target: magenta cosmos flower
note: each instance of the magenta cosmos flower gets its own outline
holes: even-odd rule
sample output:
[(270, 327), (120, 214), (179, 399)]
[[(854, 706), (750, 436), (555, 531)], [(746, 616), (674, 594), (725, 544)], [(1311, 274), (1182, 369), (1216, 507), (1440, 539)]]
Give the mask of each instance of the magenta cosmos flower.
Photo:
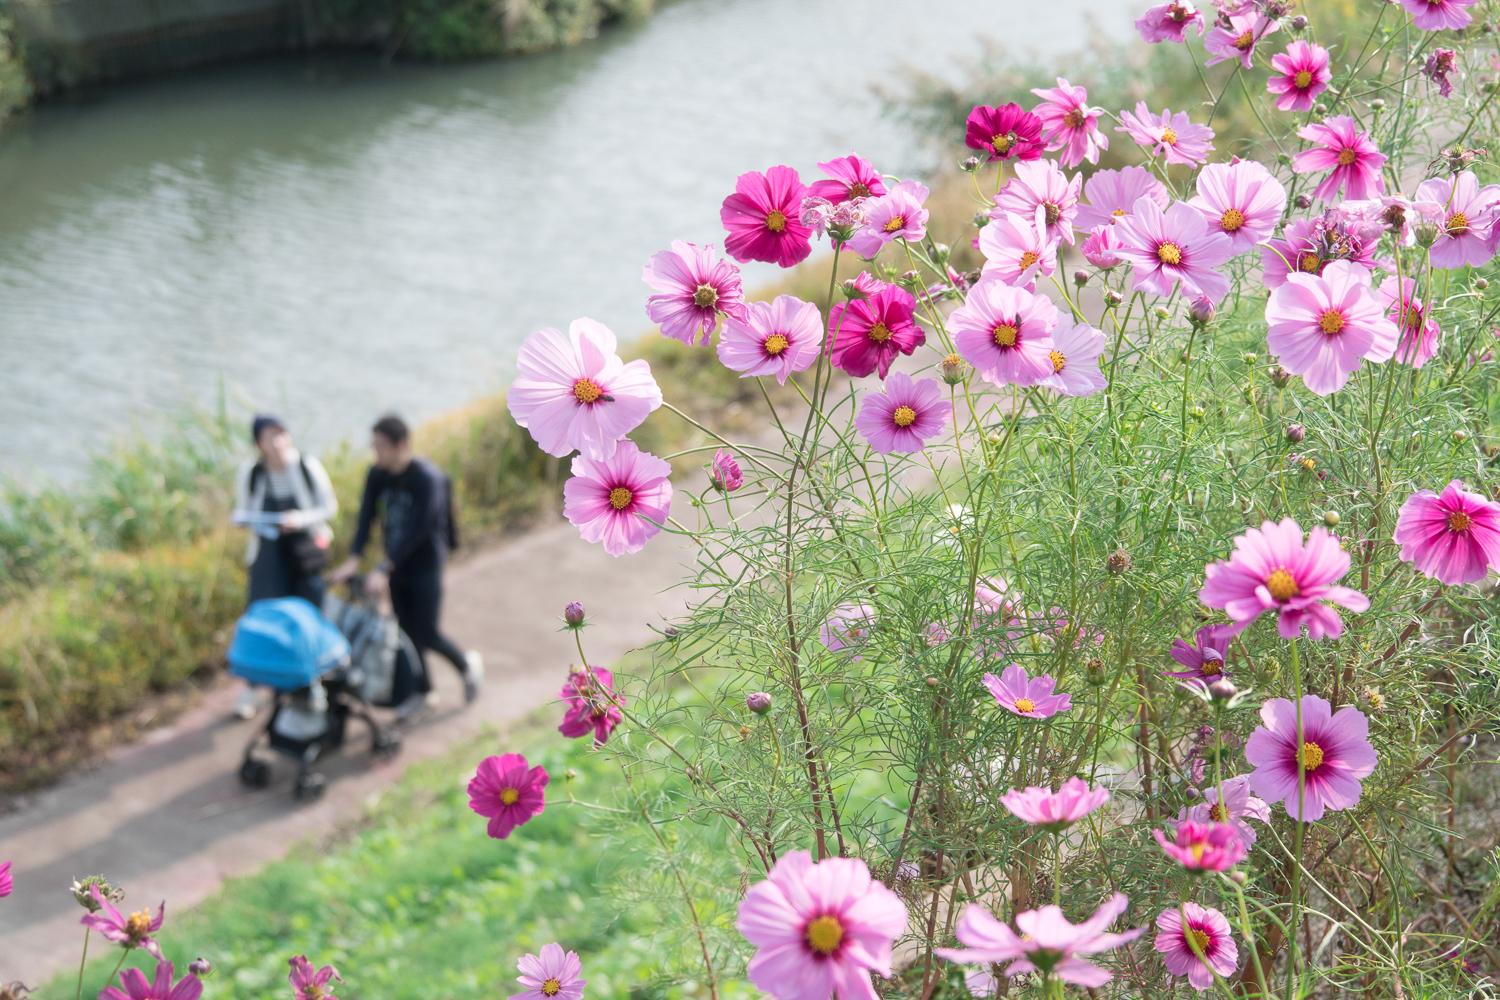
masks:
[(1416, 491), (1404, 504), (1399, 515), (1394, 540), (1401, 546), (1400, 557), (1426, 576), (1449, 586), (1482, 580), (1490, 570), (1500, 571), (1500, 504), (1478, 493), (1466, 490), (1460, 480), (1452, 480), (1439, 495), (1429, 490)]
[(1458, 76), (1458, 56), (1454, 49), (1438, 48), (1429, 54), (1422, 70), (1422, 75), (1437, 85), (1440, 96), (1444, 98), (1450, 97), (1454, 88), (1451, 77)]
[(1037, 206), (1031, 218), (1011, 213), (1005, 213), (993, 219), (980, 231), (979, 248), (985, 259), (982, 272), (1010, 285), (1033, 291), (1038, 275), (1049, 276), (1056, 271), (1055, 246), (1048, 237), (1043, 207)]
[(1364, 200), (1378, 196), (1384, 189), (1380, 171), (1386, 159), (1367, 133), (1361, 132), (1351, 116), (1336, 116), (1305, 126), (1298, 131), (1299, 136), (1315, 146), (1294, 155), (1292, 163), (1293, 172), (1301, 173), (1329, 172), (1314, 191), (1314, 198), (1332, 202), (1342, 192), (1350, 200)]
[(1251, 8), (1243, 12), (1222, 16), (1208, 32), (1204, 39), (1205, 50), (1213, 57), (1206, 60), (1205, 65), (1213, 65), (1223, 61), (1238, 60), (1244, 69), (1252, 68), (1254, 54), (1259, 41), (1277, 29), (1276, 21)]
[(794, 851), (778, 860), (766, 879), (751, 887), (739, 908), (737, 928), (757, 950), (746, 971), (752, 984), (779, 1000), (876, 1000), (877, 996), (869, 974), (891, 975), (892, 942), (906, 931), (907, 913), (897, 894), (871, 878), (865, 862), (851, 858), (828, 858), (815, 864), (807, 851)]
[(1187, 202), (1202, 213), (1211, 231), (1221, 232), (1230, 238), (1230, 254), (1235, 255), (1248, 251), (1273, 233), (1286, 206), (1287, 195), (1282, 185), (1264, 165), (1250, 160), (1238, 160), (1231, 163), (1208, 164), (1200, 172), (1197, 181), (1197, 196)]
[(154, 915), (147, 909), (132, 912), (128, 917), (123, 914), (102, 894), (97, 886), (90, 886), (90, 894), (96, 908), (81, 919), (81, 924), (101, 934), (105, 939), (129, 949), (140, 947), (158, 959), (162, 958), (159, 945), (152, 937), (164, 924), (165, 905), (163, 901)]
[(720, 337), (717, 350), (720, 360), (727, 368), (742, 373), (742, 377), (773, 375), (783, 386), (790, 374), (807, 369), (816, 361), (823, 336), (822, 316), (816, 305), (789, 295), (782, 295), (770, 302), (753, 302), (746, 305), (743, 315), (729, 318)]
[(1169, 164), (1197, 165), (1205, 161), (1212, 150), (1214, 133), (1210, 127), (1193, 124), (1186, 112), (1173, 113), (1169, 108), (1157, 115), (1152, 115), (1144, 101), (1137, 103), (1134, 112), (1122, 111), (1120, 117), (1122, 124), (1115, 130), (1125, 133), (1135, 142)]
[[(1315, 695), (1304, 695), (1301, 701), (1301, 739), (1298, 735), (1296, 706), (1287, 698), (1270, 699), (1261, 706), (1262, 725), (1253, 732), (1245, 746), (1246, 759), (1255, 767), (1249, 776), (1250, 786), (1258, 795), (1271, 802), (1281, 802), (1291, 817), (1308, 822), (1318, 821), (1326, 810), (1350, 809), (1361, 798), (1362, 780), (1374, 771), (1378, 759), (1367, 737), (1369, 721), (1358, 709), (1348, 705), (1334, 714), (1328, 701)], [(1303, 773), (1301, 799), (1303, 808), (1299, 810), (1299, 766)]]
[(1057, 77), (1055, 87), (1033, 89), (1032, 93), (1043, 101), (1032, 110), (1042, 123), (1043, 135), (1049, 151), (1063, 151), (1060, 159), (1064, 167), (1074, 168), (1086, 161), (1097, 165), (1101, 154), (1109, 145), (1108, 137), (1099, 128), (1098, 121), (1102, 114), (1100, 109), (1089, 107), (1087, 91), (1084, 87), (1072, 85), (1065, 78)]
[(1053, 372), (1038, 383), (1066, 396), (1081, 397), (1091, 395), (1105, 388), (1107, 383), (1098, 363), (1105, 345), (1103, 333), (1083, 322), (1073, 320), (1070, 315), (1060, 313), (1052, 334), (1053, 348), (1047, 353)]
[(728, 233), (724, 248), (738, 261), (762, 261), (790, 267), (804, 260), (811, 252), (810, 230), (802, 220), (802, 203), (808, 192), (795, 169), (782, 165), (770, 167), (764, 174), (752, 170), (737, 177), (735, 191), (724, 199), (719, 215)]
[(1223, 233), (1211, 231), (1202, 213), (1187, 203), (1174, 202), (1164, 211), (1148, 196), (1138, 200), (1131, 214), (1121, 219), (1116, 225), (1121, 244), (1118, 254), (1132, 264), (1134, 287), (1166, 297), (1180, 281), (1186, 296), (1203, 297), (1216, 304), (1228, 293), (1229, 279), (1218, 269), (1231, 257), (1231, 239)]
[(202, 992), (202, 984), (196, 976), (190, 973), (174, 985), (174, 967), (171, 962), (158, 961), (152, 980), (148, 981), (140, 969), (134, 968), (123, 970), (120, 974), (121, 988), (107, 987), (98, 994), (98, 1000), (198, 1000)]
[(13, 878), (11, 873), (12, 865), (11, 861), (0, 862), (0, 898), (11, 895), (13, 891)]
[(852, 376), (863, 377), (877, 371), (883, 380), (898, 355), (909, 355), (926, 341), (926, 334), (914, 319), (915, 297), (898, 286), (872, 280), (865, 285), (865, 297), (835, 304), (830, 311), (828, 326), (834, 339), (831, 354), (832, 363)]
[(1187, 976), (1190, 986), (1201, 992), (1214, 987), (1215, 973), (1222, 978), (1230, 976), (1238, 966), (1238, 951), (1228, 921), (1221, 912), (1189, 901), (1163, 910), (1156, 920), (1158, 932), (1154, 942), (1154, 949), (1161, 953), (1168, 972), (1176, 976)]
[(1003, 973), (1010, 977), (1038, 971), (1082, 987), (1097, 988), (1109, 982), (1113, 974), (1083, 958), (1117, 948), (1143, 934), (1143, 927), (1112, 934), (1106, 930), (1128, 907), (1128, 897), (1117, 892), (1102, 904), (1092, 916), (1076, 926), (1067, 920), (1059, 906), (1051, 905), (1016, 915), (1017, 932), (977, 904), (968, 904), (961, 913), (954, 931), (963, 948), (935, 948), (937, 954), (950, 961), (968, 964), (1010, 963)]
[(717, 449), (714, 455), (710, 471), (711, 482), (715, 489), (725, 493), (737, 491), (744, 483), (742, 471), (733, 454), (723, 449)]
[(1029, 718), (1042, 719), (1071, 709), (1071, 696), (1064, 693), (1054, 693), (1055, 682), (1052, 676), (1044, 674), (1032, 679), (1019, 664), (1010, 664), (998, 678), (992, 673), (985, 673), (981, 681), (1000, 705), (1014, 714)]
[(914, 380), (902, 372), (892, 372), (885, 381), (880, 392), (866, 393), (855, 420), (855, 426), (873, 450), (881, 454), (919, 452), (925, 447), (928, 440), (941, 434), (951, 416), (952, 408), (950, 402), (943, 398), (943, 385), (936, 379)]
[(1386, 314), (1398, 329), (1399, 339), (1393, 358), (1400, 362), (1419, 369), (1436, 354), (1441, 336), (1440, 325), (1416, 294), (1416, 281), (1409, 277), (1399, 279), (1393, 275), (1386, 278), (1377, 289), (1377, 295), (1386, 305)]
[(827, 649), (834, 652), (847, 648), (862, 646), (872, 633), (875, 622), (875, 609), (866, 603), (846, 603), (837, 606), (820, 627), (820, 640)]
[(1103, 805), (1110, 797), (1108, 790), (1102, 787), (1092, 789), (1081, 778), (1071, 777), (1055, 792), (1043, 787), (1030, 787), (1023, 789), (1011, 789), (1001, 797), (1001, 804), (1016, 817), (1027, 823), (1053, 831), (1060, 831)]
[(1188, 28), (1195, 28), (1201, 37), (1203, 30), (1203, 17), (1190, 0), (1172, 0), (1168, 2), (1150, 7), (1134, 24), (1145, 43), (1156, 44), (1163, 42), (1184, 43)]
[(966, 146), (987, 154), (989, 160), (1034, 160), (1042, 155), (1044, 144), (1041, 138), (1042, 120), (1036, 115), (1021, 108), (1018, 104), (1009, 103), (998, 107), (980, 105), (973, 108), (966, 121)]
[(1311, 639), (1336, 638), (1343, 632), (1342, 620), (1329, 604), (1339, 605), (1358, 614), (1368, 609), (1369, 601), (1361, 592), (1336, 584), (1348, 571), (1351, 557), (1340, 546), (1337, 538), (1316, 525), (1304, 541), (1302, 528), (1290, 517), (1278, 522), (1267, 521), (1236, 538), (1231, 559), (1208, 565), (1199, 598), (1206, 606), (1224, 609), (1233, 622), (1227, 630), (1236, 635), (1263, 613), (1274, 612), (1278, 617), (1278, 632), (1283, 639), (1296, 638), (1305, 626)]
[(665, 461), (641, 450), (629, 439), (621, 441), (612, 458), (599, 460), (578, 456), (572, 462), (572, 476), (564, 486), (564, 516), (577, 527), (584, 541), (601, 543), (608, 554), (616, 556), (641, 550), (650, 538), (659, 532), (669, 513), (673, 493), (669, 478), (672, 467)]
[(688, 344), (707, 341), (717, 324), (720, 313), (734, 317), (743, 311), (744, 301), (739, 269), (730, 261), (721, 258), (714, 246), (700, 246), (683, 241), (674, 241), (669, 249), (655, 254), (643, 269), (643, 281), (659, 292), (648, 297), (646, 307), (647, 316), (660, 326), (664, 335)]
[(1083, 243), (1081, 251), (1086, 260), (1092, 265), (1101, 270), (1110, 270), (1124, 261), (1118, 254), (1121, 243), (1113, 225), (1101, 225), (1093, 228)]
[(626, 700), (614, 692), (612, 685), (612, 672), (604, 667), (590, 666), (587, 671), (579, 670), (572, 671), (559, 696), (567, 707), (558, 729), (561, 735), (571, 739), (593, 734), (596, 746), (604, 745), (612, 731), (622, 719), (621, 705)]
[(1111, 225), (1131, 212), (1140, 197), (1147, 197), (1165, 210), (1171, 199), (1165, 185), (1147, 170), (1139, 166), (1127, 166), (1122, 168), (1099, 170), (1089, 177), (1083, 189), (1085, 203), (1079, 204), (1075, 224), (1080, 228), (1092, 229), (1101, 225)]
[(852, 154), (819, 163), (818, 167), (829, 177), (815, 181), (809, 186), (809, 194), (837, 204), (856, 199), (883, 196), (887, 190), (881, 176), (871, 163), (857, 154)]
[(1055, 348), (1051, 335), (1058, 322), (1058, 311), (1049, 299), (995, 280), (981, 280), (966, 296), (964, 304), (951, 314), (948, 325), (954, 332), (954, 342), (960, 356), (974, 366), (981, 376), (994, 384), (1028, 386), (1036, 384), (1055, 373), (1049, 354)]
[(521, 993), (510, 995), (509, 1000), (581, 1000), (587, 981), (581, 977), (581, 962), (577, 952), (565, 951), (557, 942), (543, 945), (538, 954), (526, 954), (518, 960), (519, 982), (524, 988)]
[(1166, 676), (1181, 678), (1198, 678), (1211, 682), (1224, 674), (1227, 649), (1233, 634), (1223, 625), (1208, 625), (1198, 629), (1195, 634), (1195, 641), (1191, 643), (1180, 638), (1175, 641), (1169, 652), (1172, 659), (1182, 666), (1183, 670), (1166, 672)]
[(616, 353), (617, 341), (611, 329), (592, 319), (582, 318), (572, 321), (567, 334), (551, 328), (540, 329), (528, 337), (519, 351), (516, 378), (508, 392), (508, 406), (515, 423), (528, 430), (543, 452), (562, 458), (575, 450), (592, 458), (607, 458), (615, 452), (618, 441), (642, 423), (663, 402), (661, 393), (644, 359), (624, 363)]
[(1271, 58), (1272, 72), (1267, 82), (1267, 91), (1277, 96), (1276, 105), (1282, 111), (1306, 111), (1311, 109), (1317, 98), (1327, 87), (1331, 79), (1330, 58), (1327, 49), (1301, 39), (1290, 43), (1284, 51)]
[(289, 960), (290, 970), (288, 980), (294, 991), (295, 1000), (334, 1000), (334, 987), (329, 985), (330, 981), (342, 983), (342, 978), (332, 965), (325, 965), (315, 971), (308, 958), (299, 955)]
[(1286, 370), (1302, 377), (1309, 390), (1324, 397), (1340, 389), (1365, 360), (1381, 362), (1392, 358), (1398, 342), (1398, 330), (1386, 313), (1386, 306), (1371, 288), (1369, 272), (1355, 264), (1339, 261), (1328, 265), (1321, 274), (1289, 274), (1285, 282), (1272, 293), (1265, 310), (1268, 347)]
[[(1210, 784), (1204, 789), (1203, 802), (1183, 810), (1177, 819), (1194, 821), (1200, 824), (1227, 823), (1233, 826), (1247, 848), (1256, 843), (1257, 835), (1246, 819), (1254, 819), (1267, 824), (1270, 820), (1269, 804), (1251, 793), (1248, 776), (1237, 776), (1223, 781), (1219, 787)], [(1220, 787), (1223, 793), (1223, 803), (1219, 798)]]
[(1153, 835), (1165, 853), (1189, 871), (1225, 871), (1241, 861), (1248, 854), (1248, 849), (1234, 826), (1226, 822), (1201, 823), (1188, 818), (1177, 822), (1172, 841), (1160, 830), (1153, 830)]
[(1465, 170), (1454, 179), (1440, 178), (1425, 180), (1418, 186), (1414, 199), (1418, 203), (1429, 202), (1442, 206), (1442, 218), (1437, 237), (1430, 250), (1433, 267), (1451, 269), (1466, 265), (1483, 266), (1494, 256), (1489, 240), (1499, 204), (1500, 188), (1492, 186), (1481, 187), (1472, 171)]
[(1473, 20), (1467, 9), (1475, 4), (1478, 0), (1400, 0), (1406, 11), (1412, 15), (1414, 26), (1428, 31), (1457, 30), (1467, 26)]
[(918, 243), (925, 237), (929, 214), (924, 205), (929, 193), (927, 186), (913, 180), (901, 182), (885, 194), (865, 204), (866, 223), (849, 241), (848, 246), (862, 257), (873, 258), (887, 245), (897, 239)]
[(501, 755), (493, 755), (482, 760), (467, 787), (472, 812), (489, 819), (487, 830), (489, 836), (496, 839), (506, 839), (514, 829), (541, 814), (545, 807), (544, 790), (550, 777), (542, 765), (530, 766), (523, 755), (514, 752)]
[(1007, 182), (995, 200), (997, 204), (991, 212), (992, 219), (1011, 212), (1029, 220), (1041, 208), (1048, 239), (1073, 244), (1073, 220), (1077, 213), (1082, 182), (1081, 174), (1069, 179), (1055, 163), (1048, 159), (1015, 164), (1013, 179)]

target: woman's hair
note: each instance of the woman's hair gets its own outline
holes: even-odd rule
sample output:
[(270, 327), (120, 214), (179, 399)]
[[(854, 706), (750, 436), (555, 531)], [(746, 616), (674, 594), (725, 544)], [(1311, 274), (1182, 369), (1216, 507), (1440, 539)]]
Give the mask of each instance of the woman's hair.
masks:
[(258, 414), (253, 418), (251, 427), (252, 433), (252, 442), (258, 445), (262, 434), (269, 429), (284, 431), (286, 430), (284, 423), (277, 417), (267, 414)]

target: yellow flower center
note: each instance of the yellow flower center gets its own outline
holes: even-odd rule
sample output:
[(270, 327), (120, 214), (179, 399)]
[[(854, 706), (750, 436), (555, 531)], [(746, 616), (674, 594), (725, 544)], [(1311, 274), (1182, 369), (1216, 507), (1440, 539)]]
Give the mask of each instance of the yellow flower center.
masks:
[(1233, 44), (1236, 49), (1240, 51), (1247, 51), (1254, 45), (1254, 36), (1252, 31), (1247, 30), (1235, 38)]
[(1023, 271), (1037, 263), (1039, 259), (1038, 254), (1030, 250), (1026, 250), (1022, 254), (1019, 260), (1019, 266)]
[(1307, 70), (1301, 70), (1296, 73), (1294, 77), (1294, 83), (1297, 88), (1302, 89), (1308, 88), (1312, 82), (1313, 78), (1312, 72)]
[(557, 996), (561, 991), (562, 986), (559, 979), (553, 977), (544, 981), (539, 991), (545, 996)]
[(1314, 253), (1308, 252), (1300, 255), (1298, 259), (1297, 266), (1299, 271), (1305, 273), (1316, 273), (1319, 269), (1322, 263), (1321, 258)]
[(1271, 573), (1266, 582), (1266, 587), (1274, 599), (1278, 601), (1288, 601), (1299, 594), (1299, 588), (1295, 579), (1286, 569), (1278, 568)]
[(1004, 348), (1011, 348), (1015, 346), (1018, 340), (1019, 332), (1018, 327), (1013, 324), (1001, 322), (994, 327), (992, 332), (994, 343), (998, 346)]
[(693, 297), (695, 305), (701, 308), (710, 308), (716, 304), (718, 297), (718, 291), (712, 286), (705, 283), (698, 286), (695, 291)]
[(1127, 214), (1126, 209), (1124, 208), (1117, 208), (1111, 213), (1115, 218), (1122, 217)]
[(1194, 861), (1201, 861), (1206, 851), (1208, 846), (1205, 841), (1199, 840), (1190, 844), (1188, 849)]
[(1193, 948), (1196, 954), (1206, 955), (1210, 941), (1208, 933), (1200, 929), (1187, 929), (1184, 934), (1185, 938)]
[(1173, 128), (1169, 126), (1162, 128), (1161, 135), (1161, 142), (1170, 145), (1175, 145), (1178, 140), (1177, 134)]
[(899, 231), (904, 228), (906, 224), (904, 216), (898, 215), (893, 217), (884, 225), (884, 231), (888, 233), (894, 233)]
[(508, 787), (501, 790), (499, 796), (500, 802), (504, 805), (513, 805), (518, 802), (520, 795), (519, 790), (513, 787)]
[(869, 339), (878, 343), (883, 343), (890, 340), (893, 335), (892, 331), (882, 322), (877, 322), (871, 328), (868, 335)]
[(1085, 126), (1087, 118), (1082, 109), (1075, 108), (1065, 114), (1063, 118), (1064, 124), (1071, 128), (1077, 129)]
[(914, 423), (917, 417), (916, 411), (912, 407), (903, 405), (896, 408), (893, 413), (893, 422), (899, 427), (907, 427)]
[(769, 230), (776, 233), (782, 232), (786, 229), (787, 220), (786, 215), (779, 210), (773, 210), (766, 216), (766, 225)]
[(596, 382), (589, 378), (585, 377), (576, 380), (573, 386), (573, 394), (578, 402), (584, 404), (592, 404), (599, 400), (604, 394), (603, 388)]
[(313, 983), (302, 988), (304, 995), (310, 1000), (321, 1000), (327, 995), (323, 987)]
[(950, 353), (944, 357), (942, 364), (946, 366), (955, 367), (959, 366), (964, 362), (958, 353)]
[(1023, 713), (1029, 713), (1036, 710), (1036, 705), (1034, 701), (1028, 698), (1021, 698), (1016, 700), (1014, 704), (1017, 711)]
[(1055, 349), (1049, 352), (1048, 356), (1053, 367), (1054, 373), (1060, 373), (1066, 368), (1066, 355), (1062, 352)]
[(1179, 266), (1183, 260), (1182, 250), (1177, 244), (1167, 241), (1159, 245), (1156, 252), (1160, 262), (1170, 266)]
[(1230, 208), (1223, 213), (1221, 217), (1221, 227), (1224, 232), (1234, 232), (1240, 229), (1245, 223), (1245, 215), (1239, 210), (1234, 208)]
[(1226, 822), (1228, 818), (1227, 810), (1222, 803), (1215, 803), (1211, 808), (1209, 812), (1210, 818), (1216, 822)]
[(806, 941), (813, 951), (821, 955), (830, 955), (837, 951), (844, 937), (844, 928), (836, 916), (830, 914), (816, 918), (807, 925), (805, 932)]
[(1222, 673), (1222, 665), (1221, 661), (1212, 659), (1204, 659), (1199, 669), (1202, 676), (1215, 676)]
[(1457, 212), (1449, 217), (1446, 224), (1446, 231), (1449, 236), (1460, 236), (1466, 234), (1470, 229), (1466, 214), (1462, 212)]
[(1055, 203), (1047, 202), (1043, 202), (1044, 214), (1044, 220), (1047, 225), (1054, 225), (1059, 221), (1061, 214), (1061, 206)]
[(996, 153), (1003, 154), (1007, 152), (1015, 142), (1017, 137), (1013, 131), (1005, 134), (992, 136), (991, 143), (992, 147)]
[(623, 510), (630, 505), (633, 495), (631, 490), (622, 486), (611, 489), (608, 496), (609, 503), (614, 510)]
[(1345, 325), (1345, 318), (1339, 310), (1330, 309), (1323, 312), (1319, 319), (1319, 328), (1326, 335), (1333, 336), (1341, 333)]
[(789, 344), (788, 338), (784, 335), (779, 333), (775, 333), (766, 338), (763, 344), (763, 348), (766, 353), (773, 356), (777, 356), (788, 348)]
[(870, 190), (868, 186), (861, 182), (855, 182), (849, 186), (849, 198), (861, 198), (866, 197), (870, 194)]
[(1355, 150), (1351, 148), (1345, 148), (1340, 150), (1337, 157), (1337, 162), (1339, 166), (1349, 166), (1355, 163), (1357, 158), (1357, 154)]
[(1311, 772), (1323, 765), (1325, 758), (1324, 750), (1315, 742), (1306, 741), (1301, 745), (1300, 758), (1304, 772)]
[(1472, 518), (1466, 513), (1461, 511), (1457, 511), (1450, 514), (1447, 520), (1449, 529), (1454, 532), (1465, 532), (1472, 526)]
[(150, 912), (146, 910), (133, 912), (125, 921), (125, 931), (132, 940), (139, 940), (148, 935), (152, 918)]

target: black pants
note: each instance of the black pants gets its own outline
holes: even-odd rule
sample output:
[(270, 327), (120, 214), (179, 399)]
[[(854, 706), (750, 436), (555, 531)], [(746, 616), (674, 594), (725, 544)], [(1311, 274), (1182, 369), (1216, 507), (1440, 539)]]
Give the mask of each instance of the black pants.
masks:
[(432, 650), (451, 662), (462, 676), (467, 667), (464, 651), (440, 632), (439, 626), (442, 598), (442, 568), (438, 568), (411, 574), (396, 574), (389, 579), (389, 588), (392, 608), (401, 628), (423, 656), (423, 675), (419, 687), (422, 692), (431, 691), (431, 681), (426, 668), (426, 651)]

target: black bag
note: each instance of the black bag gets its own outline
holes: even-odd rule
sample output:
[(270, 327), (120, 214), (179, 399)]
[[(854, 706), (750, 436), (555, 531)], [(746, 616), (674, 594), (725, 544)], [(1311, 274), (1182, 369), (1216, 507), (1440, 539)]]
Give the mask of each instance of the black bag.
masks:
[[(327, 546), (319, 542), (310, 531), (304, 529), (283, 534), (278, 541), (285, 553), (302, 576), (318, 576), (327, 568), (329, 561), (329, 551)], [(302, 477), (310, 495), (316, 495), (316, 488), (305, 460), (299, 456), (299, 465)], [(252, 469), (249, 484), (249, 492), (254, 493), (258, 480), (266, 474), (264, 466), (259, 460)]]

